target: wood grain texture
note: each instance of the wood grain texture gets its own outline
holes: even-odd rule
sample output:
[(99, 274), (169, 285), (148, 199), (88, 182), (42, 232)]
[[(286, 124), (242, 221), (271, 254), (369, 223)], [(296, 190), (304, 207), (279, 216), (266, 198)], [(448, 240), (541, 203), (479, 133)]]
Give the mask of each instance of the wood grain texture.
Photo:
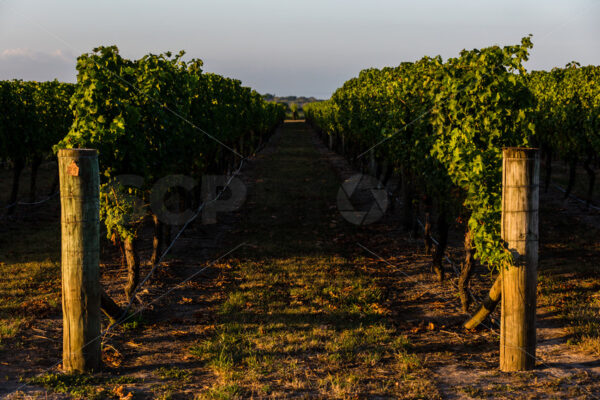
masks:
[(99, 176), (97, 150), (85, 149), (67, 149), (59, 151), (58, 162), (60, 185), (61, 213), (61, 264), (62, 286), (63, 328), (63, 369), (68, 372), (85, 372), (99, 369), (101, 362), (100, 339), (101, 321), (100, 307), (101, 295), (99, 265)]
[(539, 153), (537, 149), (515, 148), (508, 148), (503, 150), (502, 232), (502, 236), (513, 256), (514, 264), (502, 269), (501, 333), (500, 348), (500, 370), (505, 371), (519, 371), (533, 369), (535, 365), (536, 333), (536, 296), (539, 234), (538, 226), (539, 184)]

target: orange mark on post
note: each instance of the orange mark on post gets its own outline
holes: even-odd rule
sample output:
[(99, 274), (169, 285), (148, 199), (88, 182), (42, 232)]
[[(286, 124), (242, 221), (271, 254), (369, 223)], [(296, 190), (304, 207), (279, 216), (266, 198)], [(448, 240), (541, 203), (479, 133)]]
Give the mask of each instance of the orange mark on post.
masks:
[(72, 176), (79, 176), (79, 168), (75, 160), (72, 160), (70, 164), (68, 165), (67, 169), (67, 173)]

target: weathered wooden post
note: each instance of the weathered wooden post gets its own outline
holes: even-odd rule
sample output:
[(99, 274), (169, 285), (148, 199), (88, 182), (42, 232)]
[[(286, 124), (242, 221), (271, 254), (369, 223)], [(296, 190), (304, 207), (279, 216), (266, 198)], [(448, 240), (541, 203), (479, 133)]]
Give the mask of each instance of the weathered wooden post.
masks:
[(58, 163), (60, 183), (62, 248), (61, 255), (63, 326), (63, 369), (69, 372), (82, 372), (100, 369), (101, 361), (100, 339), (101, 321), (100, 307), (101, 293), (99, 274), (99, 172), (97, 151), (92, 149), (61, 149), (58, 154)]
[(503, 153), (502, 230), (502, 237), (513, 255), (514, 264), (502, 268), (501, 330), (500, 351), (500, 370), (505, 371), (519, 371), (533, 369), (535, 365), (536, 337), (536, 296), (538, 253), (538, 215), (539, 193), (539, 149), (517, 148), (506, 148)]

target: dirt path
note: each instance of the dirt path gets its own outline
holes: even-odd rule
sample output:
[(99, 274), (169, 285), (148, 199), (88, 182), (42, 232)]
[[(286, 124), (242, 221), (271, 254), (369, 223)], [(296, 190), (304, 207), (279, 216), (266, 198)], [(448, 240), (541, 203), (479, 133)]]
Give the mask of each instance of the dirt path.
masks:
[[(399, 230), (394, 212), (372, 225), (358, 227), (343, 220), (335, 204), (340, 183), (355, 173), (343, 158), (329, 151), (303, 122), (288, 122), (277, 132), (265, 150), (244, 169), (242, 177), (248, 188), (248, 197), (241, 211), (219, 214), (217, 226), (192, 225), (178, 241), (173, 253), (141, 296), (148, 307), (141, 318), (131, 321), (108, 337), (103, 351), (107, 369), (102, 374), (71, 377), (59, 374), (55, 367), (23, 388), (21, 384), (51, 365), (60, 354), (60, 318), (56, 311), (31, 323), (46, 339), (28, 337), (11, 343), (23, 356), (16, 361), (8, 358), (8, 347), (0, 354), (0, 377), (5, 376), (4, 394), (20, 387), (21, 393), (6, 398), (64, 398), (63, 391), (76, 398), (126, 398), (129, 392), (137, 399), (320, 398), (512, 398), (595, 398), (600, 394), (596, 360), (566, 345), (565, 331), (547, 304), (542, 304), (539, 355), (550, 364), (528, 373), (503, 374), (498, 371), (498, 335), (494, 330), (484, 329), (466, 333), (460, 326), (467, 316), (460, 312), (452, 278), (445, 284), (436, 283), (430, 270), (430, 256), (424, 255), (421, 240)], [(122, 296), (122, 270), (105, 264), (103, 282), (113, 297)], [(563, 220), (557, 218), (547, 230), (547, 255), (568, 257), (553, 245)], [(232, 248), (234, 252), (182, 286), (177, 284)], [(489, 284), (481, 270), (472, 290), (483, 292)], [(173, 287), (177, 289), (159, 301), (151, 303)], [(460, 259), (461, 251), (451, 247), (450, 252)], [(541, 299), (555, 299), (544, 292)], [(559, 285), (546, 285), (559, 291)]]
[(399, 332), (389, 318), (383, 281), (358, 254), (359, 247), (348, 248), (348, 237), (357, 234), (356, 230), (341, 220), (335, 202), (340, 179), (324, 154), (315, 148), (314, 134), (301, 123), (290, 123), (283, 128), (275, 150), (259, 160), (249, 179), (254, 182), (241, 225), (242, 233), (231, 236), (228, 248), (245, 241), (251, 245), (238, 253), (232, 264), (233, 281), (226, 301), (221, 305), (214, 334), (193, 350), (212, 370), (216, 380), (206, 395), (215, 397), (224, 396), (290, 398), (398, 397), (409, 396), (436, 397), (436, 390), (427, 379), (416, 379), (423, 370), (406, 337)]

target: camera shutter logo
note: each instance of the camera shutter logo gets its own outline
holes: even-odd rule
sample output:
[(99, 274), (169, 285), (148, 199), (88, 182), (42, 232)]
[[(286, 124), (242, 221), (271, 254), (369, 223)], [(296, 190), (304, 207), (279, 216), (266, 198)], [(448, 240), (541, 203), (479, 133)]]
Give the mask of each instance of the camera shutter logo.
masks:
[[(379, 180), (372, 176), (361, 174), (357, 174), (346, 180), (341, 186), (337, 195), (337, 203), (338, 209), (343, 218), (349, 222), (356, 225), (366, 225), (374, 223), (383, 217), (388, 206), (388, 196), (386, 190)], [(354, 194), (355, 203), (360, 203), (358, 211), (351, 201)]]

